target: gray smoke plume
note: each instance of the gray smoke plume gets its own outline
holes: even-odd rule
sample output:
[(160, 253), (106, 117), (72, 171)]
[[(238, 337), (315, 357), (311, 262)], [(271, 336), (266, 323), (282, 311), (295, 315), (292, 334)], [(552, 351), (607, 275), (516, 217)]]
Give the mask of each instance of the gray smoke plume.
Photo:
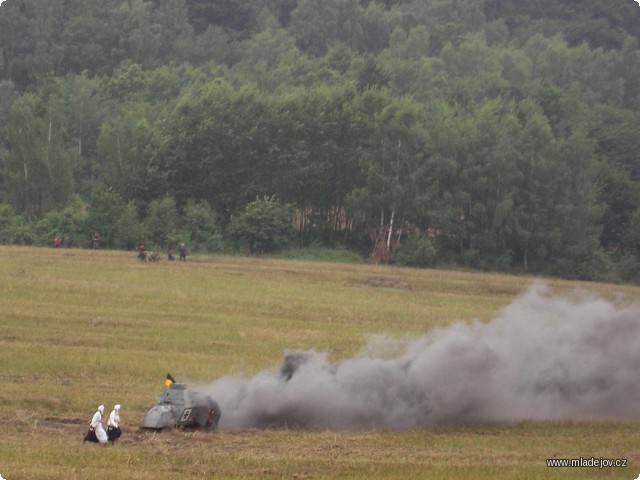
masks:
[(551, 295), (543, 284), (535, 284), (490, 322), (455, 322), (402, 345), (402, 351), (393, 358), (376, 355), (374, 351), (393, 344), (376, 337), (363, 354), (330, 365), (324, 353), (310, 352), (286, 352), (280, 372), (264, 372), (252, 378), (223, 377), (204, 389), (220, 404), (222, 412), (220, 428), (262, 428), (286, 426), (293, 428), (356, 430), (375, 428), (402, 429), (456, 422), (490, 422), (529, 419), (618, 418), (640, 418), (640, 304), (611, 301), (586, 293), (573, 292), (569, 295)]

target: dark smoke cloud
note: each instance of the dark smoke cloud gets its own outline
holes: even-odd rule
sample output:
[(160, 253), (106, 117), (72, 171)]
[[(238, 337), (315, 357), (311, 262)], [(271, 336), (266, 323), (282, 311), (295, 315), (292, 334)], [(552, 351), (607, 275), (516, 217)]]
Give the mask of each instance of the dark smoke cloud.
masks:
[[(402, 429), (456, 422), (511, 421), (525, 419), (622, 418), (640, 418), (640, 303), (613, 302), (587, 293), (574, 292), (570, 295), (551, 295), (542, 284), (535, 284), (490, 322), (459, 322), (434, 330), (422, 337), (403, 344), (399, 354), (388, 358), (389, 347), (398, 347), (398, 341), (374, 337), (363, 354), (330, 365), (325, 354), (314, 352), (286, 353), (280, 372), (264, 372), (252, 378), (223, 377), (206, 388), (207, 393), (217, 400), (222, 410), (221, 428), (263, 428), (285, 426), (293, 428), (356, 430), (375, 428)], [(379, 356), (380, 350), (386, 350), (387, 355)]]

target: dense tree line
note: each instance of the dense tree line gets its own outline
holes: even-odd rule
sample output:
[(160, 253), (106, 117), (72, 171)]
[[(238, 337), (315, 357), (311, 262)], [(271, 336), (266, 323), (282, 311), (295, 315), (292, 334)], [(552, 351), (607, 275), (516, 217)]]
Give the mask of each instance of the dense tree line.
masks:
[[(152, 0), (6, 0), (0, 10), (0, 242), (46, 244), (57, 234), (77, 245), (88, 244), (92, 230), (101, 232), (103, 246), (132, 249), (140, 241), (164, 248), (186, 239), (196, 248), (215, 250), (233, 245), (263, 252), (286, 244), (344, 246), (376, 260), (418, 265), (461, 264), (477, 268), (548, 273), (574, 278), (640, 280), (640, 49), (640, 7), (632, 0), (574, 2), (490, 0)], [(295, 232), (285, 230), (282, 219), (289, 214)]]

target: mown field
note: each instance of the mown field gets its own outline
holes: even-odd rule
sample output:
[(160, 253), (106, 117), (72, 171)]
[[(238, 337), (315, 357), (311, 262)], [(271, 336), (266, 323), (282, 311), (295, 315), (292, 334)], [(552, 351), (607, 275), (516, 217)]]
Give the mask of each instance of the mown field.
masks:
[[(640, 472), (640, 422), (605, 420), (522, 422), (507, 424), (444, 425), (406, 431), (309, 431), (290, 429), (229, 429), (211, 433), (175, 431), (150, 433), (137, 428), (147, 408), (153, 403), (168, 372), (181, 381), (204, 384), (226, 375), (251, 375), (278, 368), (285, 349), (326, 351), (332, 362), (351, 357), (361, 350), (369, 334), (384, 334), (404, 340), (458, 320), (490, 321), (532, 282), (533, 278), (449, 271), (402, 269), (378, 266), (228, 257), (190, 257), (188, 262), (139, 263), (134, 253), (67, 249), (0, 247), (0, 474), (5, 479), (52, 479), (317, 478), (477, 479), (636, 478)], [(122, 404), (123, 438), (117, 445), (105, 447), (81, 443), (89, 421), (98, 404)], [(545, 458), (627, 458), (628, 468), (547, 468)], [(548, 284), (558, 292), (579, 286), (612, 297), (640, 298), (639, 287), (573, 283), (554, 280)]]

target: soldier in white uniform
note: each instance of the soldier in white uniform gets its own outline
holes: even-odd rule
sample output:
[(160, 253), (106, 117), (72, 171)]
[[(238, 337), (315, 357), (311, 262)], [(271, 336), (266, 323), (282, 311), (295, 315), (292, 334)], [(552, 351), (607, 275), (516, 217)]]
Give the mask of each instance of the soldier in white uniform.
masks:
[(92, 419), (90, 425), (89, 430), (85, 436), (84, 441), (96, 443), (106, 444), (108, 440), (107, 435), (102, 425), (102, 421), (104, 409), (104, 405), (100, 405), (97, 410)]
[(116, 404), (114, 408), (110, 414), (107, 426), (107, 434), (109, 442), (115, 442), (121, 435), (119, 411), (122, 405)]

